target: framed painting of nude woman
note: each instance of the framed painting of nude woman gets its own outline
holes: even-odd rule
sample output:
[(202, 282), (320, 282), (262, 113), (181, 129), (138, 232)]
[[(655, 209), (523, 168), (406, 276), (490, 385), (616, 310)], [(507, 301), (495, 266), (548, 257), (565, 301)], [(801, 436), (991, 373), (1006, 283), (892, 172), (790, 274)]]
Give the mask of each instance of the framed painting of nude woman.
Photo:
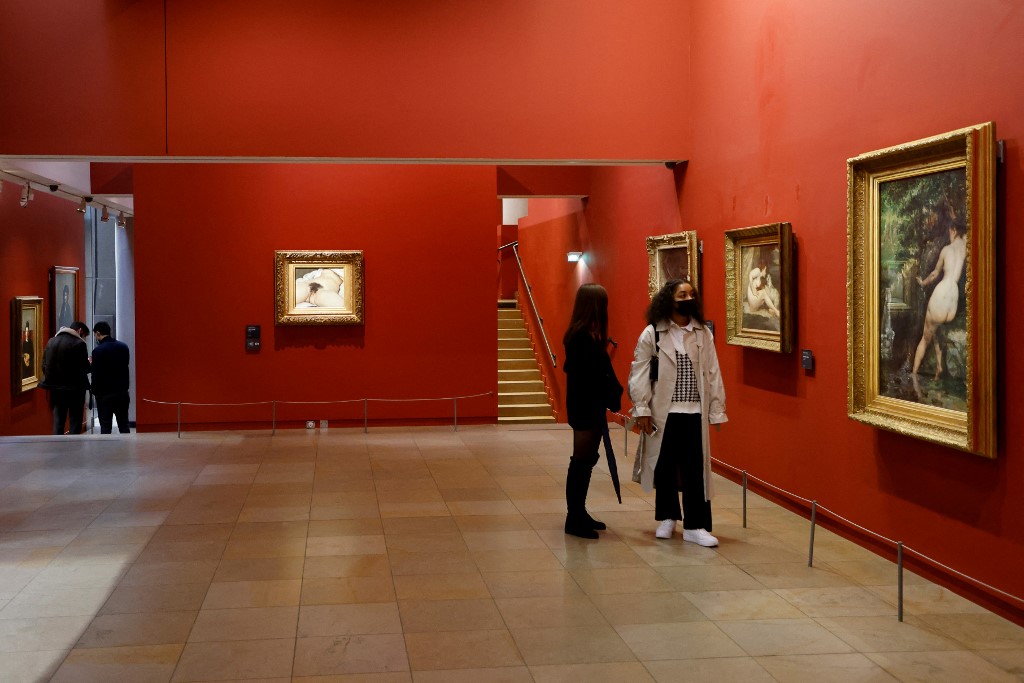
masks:
[(994, 125), (987, 123), (859, 156), (848, 161), (848, 415), (860, 422), (991, 458), (996, 457), (995, 336), (995, 154)]
[(725, 231), (727, 343), (778, 352), (789, 353), (792, 349), (793, 326), (792, 233), (790, 223), (775, 223)]
[(358, 325), (363, 323), (363, 251), (275, 251), (276, 323), (284, 325)]

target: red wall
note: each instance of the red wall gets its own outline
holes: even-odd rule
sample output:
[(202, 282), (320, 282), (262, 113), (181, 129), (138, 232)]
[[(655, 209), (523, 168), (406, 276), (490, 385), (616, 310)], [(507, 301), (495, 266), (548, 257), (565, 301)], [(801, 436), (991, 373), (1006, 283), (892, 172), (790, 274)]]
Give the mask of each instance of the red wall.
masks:
[(0, 0), (0, 46), (18, 59), (0, 59), (0, 79), (5, 105), (0, 111), (0, 154), (41, 154), (468, 159), (685, 159), (688, 128), (679, 122), (688, 106), (688, 4), (674, 0), (623, 3), (616, 0), (533, 0), (369, 2), (362, 0), (308, 0), (299, 6), (274, 0), (207, 0), (201, 3), (149, 0), (37, 3)]
[[(1024, 12), (1019, 4), (987, 0), (868, 1), (856, 3), (812, 3), (795, 1), (697, 0), (693, 4), (693, 154), (685, 174), (680, 205), (683, 224), (697, 228), (705, 243), (704, 276), (710, 318), (723, 319), (724, 240), (722, 230), (778, 221), (791, 221), (798, 245), (798, 348), (813, 349), (818, 367), (812, 376), (801, 371), (797, 353), (782, 355), (719, 345), (731, 421), (714, 443), (719, 457), (928, 555), (1018, 596), (1024, 596), (1024, 464), (1020, 457), (1024, 434), (1024, 386), (1008, 379), (1024, 377), (1021, 355), (1007, 352), (1024, 333), (1024, 319), (1010, 314), (1007, 269), (1024, 257), (1024, 177), (1018, 132), (1024, 124), (1024, 71), (1020, 67), (1020, 46), (1024, 38)], [(992, 119), (998, 137), (1006, 138), (1007, 156), (999, 189), (997, 339), (998, 349), (999, 455), (994, 461), (868, 427), (847, 418), (846, 273), (846, 159), (859, 154)]]
[[(44, 343), (50, 332), (51, 304), (50, 300), (49, 269), (55, 265), (78, 267), (80, 271), (78, 294), (78, 311), (85, 311), (84, 246), (84, 221), (73, 203), (50, 195), (45, 189), (34, 188), (34, 198), (25, 209), (19, 206), (21, 186), (1, 180), (3, 191), (0, 195), (0, 224), (3, 234), (0, 241), (0, 300), (6, 308), (5, 315), (10, 322), (12, 299), (17, 296), (38, 296), (43, 298)], [(0, 435), (49, 434), (53, 425), (45, 390), (37, 388), (28, 392), (13, 394), (11, 388), (11, 334), (8, 321), (0, 338)]]
[[(142, 399), (213, 403), (269, 400), (312, 401), (371, 398), (429, 398), (497, 391), (494, 279), (494, 226), (500, 222), (500, 206), (494, 195), (493, 166), (141, 165), (135, 170), (136, 344), (140, 430), (165, 427), (176, 419), (174, 408), (144, 403)], [(274, 326), (274, 250), (362, 249), (365, 262), (365, 326)], [(371, 404), (370, 420), (396, 418), (450, 420), (454, 406), (451, 401), (408, 404)], [(270, 417), (269, 406), (250, 408), (186, 408), (185, 423), (250, 422), (262, 428)], [(279, 408), (279, 420), (362, 419), (362, 404), (341, 407)], [(496, 418), (498, 400), (495, 395), (459, 402), (459, 418)], [(244, 328), (250, 324), (261, 324), (263, 351), (248, 355), (244, 349)]]

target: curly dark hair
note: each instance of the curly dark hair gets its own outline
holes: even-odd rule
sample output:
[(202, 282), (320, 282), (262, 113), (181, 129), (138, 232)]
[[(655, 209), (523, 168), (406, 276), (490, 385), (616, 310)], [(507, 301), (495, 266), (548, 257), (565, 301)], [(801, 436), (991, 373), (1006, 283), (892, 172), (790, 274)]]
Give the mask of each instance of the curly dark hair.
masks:
[(701, 299), (697, 288), (688, 279), (671, 279), (653, 297), (645, 314), (647, 323), (653, 325), (662, 320), (668, 320), (675, 309), (675, 292), (677, 287), (683, 284), (689, 284), (693, 291), (693, 297), (696, 302), (696, 312), (693, 318), (703, 325), (705, 321), (703, 316)]
[(581, 330), (585, 330), (599, 342), (603, 345), (607, 342), (608, 312), (608, 296), (606, 291), (602, 286), (595, 283), (587, 283), (580, 286), (576, 294), (575, 300), (570, 322), (562, 341), (567, 345), (572, 337)]

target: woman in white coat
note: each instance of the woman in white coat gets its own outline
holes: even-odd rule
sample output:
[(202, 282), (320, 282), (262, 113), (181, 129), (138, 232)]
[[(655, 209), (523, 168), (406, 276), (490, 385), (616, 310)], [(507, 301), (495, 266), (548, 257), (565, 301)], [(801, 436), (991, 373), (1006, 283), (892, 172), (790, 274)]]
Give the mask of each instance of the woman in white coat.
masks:
[[(628, 383), (636, 424), (647, 434), (640, 482), (645, 490), (656, 489), (655, 516), (659, 524), (656, 531), (657, 538), (672, 538), (678, 519), (683, 521), (683, 540), (708, 547), (718, 546), (718, 540), (710, 534), (712, 523), (710, 501), (712, 493), (709, 440), (709, 423), (718, 426), (726, 421), (724, 388), (711, 332), (703, 322), (697, 290), (686, 280), (670, 280), (653, 298), (646, 314), (648, 324), (638, 341)], [(679, 491), (683, 502), (680, 509)]]

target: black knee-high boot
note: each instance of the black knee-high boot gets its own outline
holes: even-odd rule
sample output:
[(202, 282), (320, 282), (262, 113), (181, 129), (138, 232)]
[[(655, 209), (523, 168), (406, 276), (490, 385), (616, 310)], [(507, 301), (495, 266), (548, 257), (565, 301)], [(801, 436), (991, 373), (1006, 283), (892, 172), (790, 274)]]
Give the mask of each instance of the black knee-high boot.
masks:
[(589, 488), (593, 468), (597, 461), (598, 457), (596, 452), (592, 458), (571, 458), (567, 474), (566, 487), (567, 514), (564, 528), (565, 533), (583, 538), (596, 539), (598, 535), (595, 529), (597, 524), (604, 525), (590, 517), (586, 510), (586, 498)]

